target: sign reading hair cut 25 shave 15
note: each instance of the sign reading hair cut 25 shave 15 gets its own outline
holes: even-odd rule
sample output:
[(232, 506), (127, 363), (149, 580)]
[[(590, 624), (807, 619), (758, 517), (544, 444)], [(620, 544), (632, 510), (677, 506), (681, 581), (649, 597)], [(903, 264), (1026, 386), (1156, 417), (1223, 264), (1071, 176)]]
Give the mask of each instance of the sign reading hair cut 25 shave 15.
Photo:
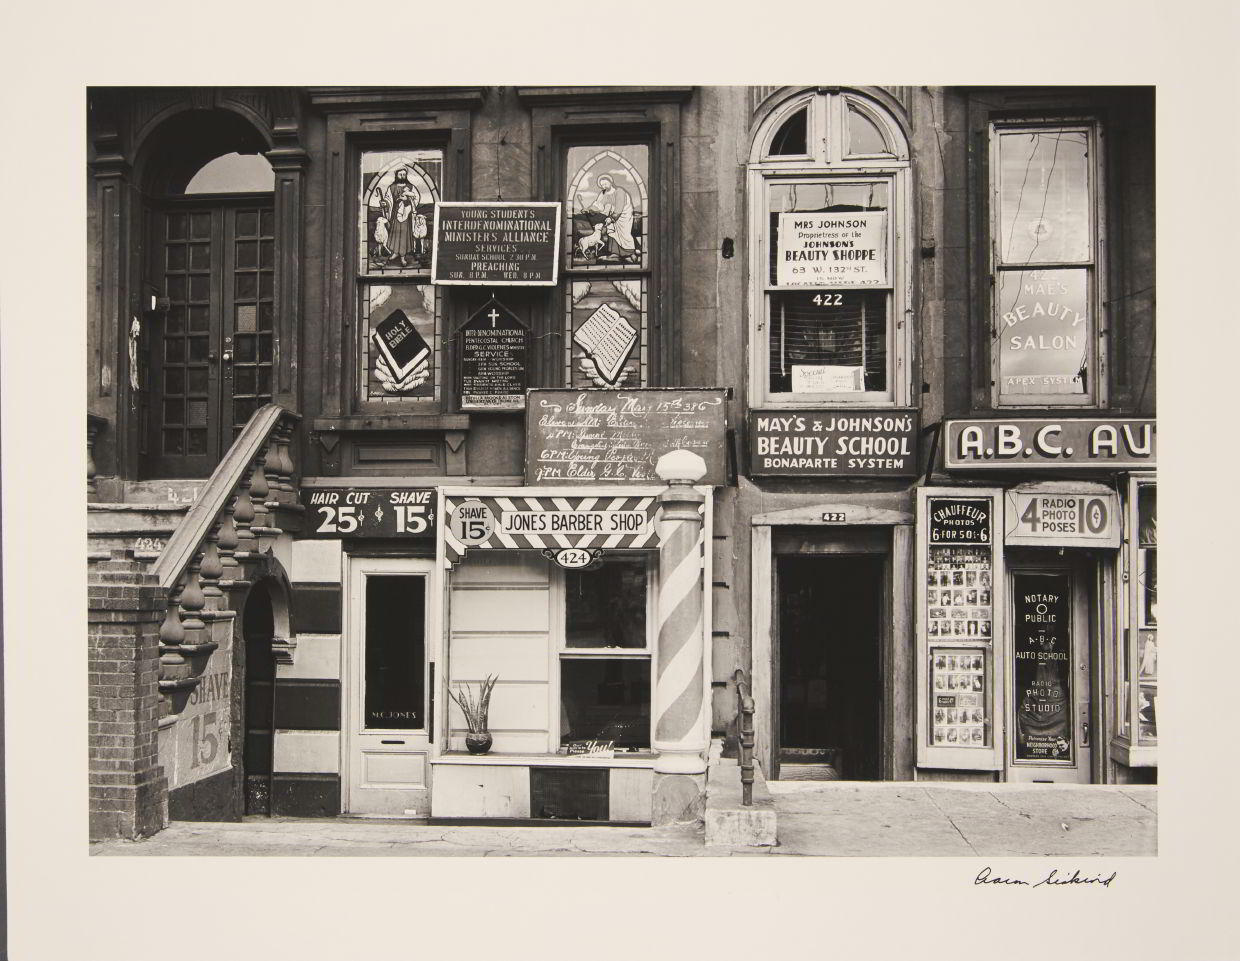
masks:
[(301, 500), (306, 512), (306, 522), (300, 536), (324, 539), (361, 538), (434, 538), (436, 531), (435, 489), (431, 488), (301, 488)]

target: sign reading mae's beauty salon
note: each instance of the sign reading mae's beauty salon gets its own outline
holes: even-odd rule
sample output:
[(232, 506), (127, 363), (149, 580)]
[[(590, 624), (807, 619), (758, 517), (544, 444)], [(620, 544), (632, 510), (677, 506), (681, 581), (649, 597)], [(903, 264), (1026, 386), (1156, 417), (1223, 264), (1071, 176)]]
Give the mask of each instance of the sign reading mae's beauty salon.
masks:
[(863, 212), (800, 212), (779, 214), (776, 259), (776, 278), (778, 286), (849, 287), (880, 287), (889, 285), (887, 248), (887, 213), (879, 211)]
[(1064, 419), (956, 420), (946, 422), (945, 465), (947, 469), (1036, 469), (1057, 468), (1152, 469), (1156, 463), (1156, 422), (1151, 419)]

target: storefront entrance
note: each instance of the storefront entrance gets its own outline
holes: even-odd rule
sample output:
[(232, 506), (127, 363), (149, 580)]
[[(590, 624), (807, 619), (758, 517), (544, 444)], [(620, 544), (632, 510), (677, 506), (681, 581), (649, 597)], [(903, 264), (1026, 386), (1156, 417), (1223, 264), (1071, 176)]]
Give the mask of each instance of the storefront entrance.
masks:
[(881, 778), (881, 712), (882, 696), (880, 612), (882, 608), (883, 558), (877, 555), (847, 554), (827, 556), (786, 556), (778, 557), (779, 608), (778, 719), (779, 778), (874, 780)]
[(344, 690), (347, 700), (343, 765), (344, 813), (358, 815), (425, 817), (429, 814), (430, 731), (427, 611), (432, 561), (400, 557), (350, 557), (349, 564)]
[(1096, 566), (1084, 552), (1028, 549), (1008, 551), (1008, 612), (1007, 781), (1089, 783), (1092, 779), (1092, 734), (1096, 727), (1092, 711), (1093, 664), (1097, 619), (1091, 605)]

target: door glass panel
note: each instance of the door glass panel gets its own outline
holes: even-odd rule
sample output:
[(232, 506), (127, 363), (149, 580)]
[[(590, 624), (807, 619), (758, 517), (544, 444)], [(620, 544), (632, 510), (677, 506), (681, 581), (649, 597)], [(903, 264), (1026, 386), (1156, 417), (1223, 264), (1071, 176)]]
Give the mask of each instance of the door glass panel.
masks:
[(414, 575), (370, 575), (366, 579), (363, 725), (370, 729), (420, 729), (424, 728), (425, 602), (425, 578)]
[(1013, 573), (1013, 685), (1015, 761), (1070, 762), (1074, 760), (1073, 703), (1073, 641), (1071, 629), (1071, 578), (1067, 573)]

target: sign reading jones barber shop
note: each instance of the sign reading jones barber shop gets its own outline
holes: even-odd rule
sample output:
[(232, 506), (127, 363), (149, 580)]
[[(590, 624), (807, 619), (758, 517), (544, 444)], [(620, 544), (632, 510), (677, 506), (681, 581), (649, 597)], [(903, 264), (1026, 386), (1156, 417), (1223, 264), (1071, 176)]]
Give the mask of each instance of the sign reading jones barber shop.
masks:
[(812, 410), (751, 411), (749, 418), (750, 474), (755, 475), (778, 476), (913, 476), (918, 474), (918, 416), (915, 410), (883, 409), (840, 412)]

